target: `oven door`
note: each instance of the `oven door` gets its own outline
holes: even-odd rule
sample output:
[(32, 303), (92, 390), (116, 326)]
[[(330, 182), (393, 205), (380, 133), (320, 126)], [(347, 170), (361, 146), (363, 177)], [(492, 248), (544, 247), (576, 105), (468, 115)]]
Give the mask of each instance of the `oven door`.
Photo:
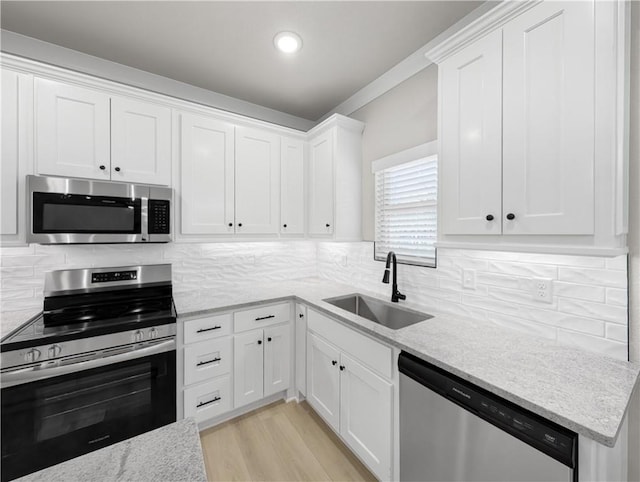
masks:
[[(2, 456), (1, 479), (5, 482), (170, 423), (176, 420), (176, 353), (174, 343), (173, 350), (73, 372), (73, 365), (57, 367), (70, 373), (46, 378), (28, 373), (24, 374), (36, 380), (3, 388), (1, 394)], [(78, 365), (92, 362), (82, 361)]]

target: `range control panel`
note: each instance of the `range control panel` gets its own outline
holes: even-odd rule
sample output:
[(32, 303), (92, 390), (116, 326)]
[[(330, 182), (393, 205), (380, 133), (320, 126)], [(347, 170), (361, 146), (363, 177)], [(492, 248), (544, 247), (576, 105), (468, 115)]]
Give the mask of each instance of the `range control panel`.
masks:
[(118, 271), (108, 272), (92, 273), (92, 277), (91, 282), (96, 283), (111, 282), (120, 281), (137, 280), (138, 275), (136, 270), (130, 270), (126, 271)]
[(149, 199), (148, 204), (149, 211), (148, 218), (148, 234), (170, 234), (170, 202), (166, 200)]

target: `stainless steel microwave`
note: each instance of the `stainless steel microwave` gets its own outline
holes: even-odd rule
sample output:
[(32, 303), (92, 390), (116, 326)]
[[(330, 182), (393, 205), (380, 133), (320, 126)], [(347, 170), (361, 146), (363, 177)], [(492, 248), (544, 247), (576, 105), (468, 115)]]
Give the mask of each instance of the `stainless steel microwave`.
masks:
[(43, 244), (131, 243), (155, 242), (159, 243), (171, 241), (171, 219), (172, 189), (147, 185), (38, 176), (27, 175), (28, 211), (27, 242)]

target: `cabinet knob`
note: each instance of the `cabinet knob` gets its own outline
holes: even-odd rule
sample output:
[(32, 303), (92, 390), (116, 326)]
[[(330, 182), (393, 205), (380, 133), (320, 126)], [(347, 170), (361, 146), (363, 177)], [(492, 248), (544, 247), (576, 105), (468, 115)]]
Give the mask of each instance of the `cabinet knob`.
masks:
[(324, 225), (328, 228), (329, 226), (330, 228), (330, 224), (327, 223), (327, 224)]
[(495, 217), (491, 214), (489, 214), (486, 216), (486, 220), (488, 221), (492, 221), (494, 218)]
[(122, 171), (121, 170), (121, 168), (119, 167), (115, 167), (115, 171), (118, 172)]
[(238, 227), (242, 227), (242, 223), (238, 223)]
[(345, 370), (345, 366), (344, 365), (340, 365), (340, 371), (344, 371)]
[(287, 224), (283, 224), (283, 227), (286, 228), (287, 228)]
[(262, 340), (258, 340), (257, 344), (258, 342), (258, 345), (260, 345), (262, 344)]
[(269, 336), (267, 339), (268, 342), (271, 342), (272, 340), (271, 336), (270, 338)]
[(303, 312), (302, 314), (301, 312), (299, 315), (299, 318), (303, 318), (304, 316)]
[(230, 227), (233, 227), (233, 223), (228, 223), (229, 228)]
[(332, 364), (333, 366), (337, 365), (337, 361), (336, 360), (332, 360)]
[(506, 219), (511, 220), (515, 219), (515, 214), (511, 213), (509, 213), (506, 215)]
[(100, 165), (99, 168), (101, 170), (105, 170), (106, 168), (106, 166), (104, 165)]

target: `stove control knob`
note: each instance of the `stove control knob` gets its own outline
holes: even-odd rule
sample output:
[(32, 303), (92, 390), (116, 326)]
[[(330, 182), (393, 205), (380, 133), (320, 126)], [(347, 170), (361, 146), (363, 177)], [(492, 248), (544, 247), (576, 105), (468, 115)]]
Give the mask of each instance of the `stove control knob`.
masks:
[(50, 359), (55, 358), (59, 356), (62, 350), (62, 349), (59, 345), (55, 344), (55, 345), (50, 346), (48, 350), (48, 356)]
[(26, 362), (28, 363), (32, 363), (36, 361), (40, 358), (41, 354), (41, 352), (35, 348), (25, 353), (24, 357)]
[(134, 341), (137, 342), (142, 342), (144, 339), (144, 333), (140, 330), (139, 330), (135, 332), (134, 337)]
[(156, 328), (152, 328), (149, 332), (149, 339), (153, 339), (157, 338), (158, 334), (158, 330)]

